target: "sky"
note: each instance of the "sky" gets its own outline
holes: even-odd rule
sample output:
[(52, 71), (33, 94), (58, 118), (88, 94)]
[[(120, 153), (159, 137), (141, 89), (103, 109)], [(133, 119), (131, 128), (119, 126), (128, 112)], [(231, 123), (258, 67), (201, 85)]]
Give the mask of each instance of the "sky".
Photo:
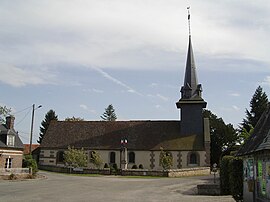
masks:
[(29, 143), (32, 104), (43, 106), (35, 111), (33, 143), (38, 139), (40, 124), (49, 110), (54, 109), (60, 121), (72, 116), (84, 118), (86, 120), (101, 120), (101, 116), (109, 104), (113, 105), (119, 120), (179, 120), (179, 111), (175, 104), (180, 98), (180, 89), (183, 83), (188, 41), (187, 7), (190, 5), (192, 42), (199, 83), (203, 86), (203, 97), (207, 103), (207, 108), (227, 123), (233, 124), (236, 128), (245, 116), (245, 108), (249, 109), (249, 102), (257, 87), (261, 85), (268, 96), (270, 96), (270, 4), (268, 0), (225, 0), (221, 1), (169, 0), (57, 0), (12, 0), (0, 0), (0, 105), (10, 107), (15, 118), (15, 127), (24, 143)]

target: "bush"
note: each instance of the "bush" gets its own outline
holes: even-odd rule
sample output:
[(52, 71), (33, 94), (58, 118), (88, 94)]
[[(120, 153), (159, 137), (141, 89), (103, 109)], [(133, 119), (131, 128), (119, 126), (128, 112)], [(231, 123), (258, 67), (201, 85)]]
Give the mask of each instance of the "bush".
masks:
[(16, 175), (12, 173), (10, 174), (8, 179), (10, 180), (14, 180), (17, 179)]
[(231, 193), (234, 199), (239, 202), (243, 200), (243, 160), (240, 158), (236, 157), (230, 161), (231, 173), (230, 177)]
[(231, 173), (230, 164), (230, 160), (231, 160), (235, 157), (231, 156), (224, 156), (221, 161), (220, 164), (220, 184), (221, 194), (225, 195), (229, 195), (231, 194), (230, 187), (230, 171)]
[(139, 166), (139, 169), (144, 169), (143, 165), (141, 163)]
[(108, 164), (106, 162), (104, 165), (104, 168), (109, 168)]
[(136, 164), (132, 166), (132, 169), (138, 169), (137, 165)]
[(23, 161), (23, 167), (26, 168), (32, 168), (32, 174), (34, 175), (38, 172), (38, 168), (36, 160), (32, 158), (32, 155), (25, 155)]
[(117, 164), (113, 163), (115, 164), (110, 165), (111, 174), (117, 174), (118, 170), (118, 168)]

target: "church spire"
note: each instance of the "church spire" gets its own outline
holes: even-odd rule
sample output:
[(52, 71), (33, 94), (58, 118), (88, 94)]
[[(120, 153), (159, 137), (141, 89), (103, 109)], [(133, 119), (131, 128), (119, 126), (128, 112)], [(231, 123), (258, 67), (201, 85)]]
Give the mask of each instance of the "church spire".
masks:
[(189, 34), (189, 38), (188, 51), (187, 56), (185, 73), (184, 84), (181, 89), (182, 96), (181, 94), (182, 99), (190, 99), (196, 97), (201, 97), (201, 85), (199, 84), (198, 83), (197, 79), (195, 62), (194, 57), (192, 46), (191, 37), (190, 15), (189, 6), (188, 8), (188, 20)]

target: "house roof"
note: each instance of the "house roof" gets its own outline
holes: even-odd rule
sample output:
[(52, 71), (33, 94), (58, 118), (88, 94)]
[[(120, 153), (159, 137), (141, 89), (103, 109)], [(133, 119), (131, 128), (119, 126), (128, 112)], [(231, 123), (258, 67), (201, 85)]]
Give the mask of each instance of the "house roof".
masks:
[[(3, 148), (8, 148), (23, 149), (23, 144), (21, 140), (18, 135), (18, 134), (13, 128), (9, 129), (6, 126), (6, 124), (0, 124), (0, 147)], [(7, 146), (6, 141), (7, 135), (13, 135), (15, 138), (14, 142), (14, 146)]]
[(240, 149), (237, 154), (239, 156), (246, 155), (264, 150), (270, 150), (270, 105), (268, 108), (263, 114), (256, 125), (254, 129), (254, 131), (252, 135), (247, 139), (245, 143)]
[(192, 134), (184, 136), (180, 134), (180, 121), (105, 121), (77, 121), (73, 122), (65, 121), (52, 121), (41, 143), (41, 148), (66, 148), (69, 146), (73, 146), (78, 148), (82, 147), (86, 149), (97, 149), (112, 150), (120, 148), (120, 140), (124, 138), (128, 139), (127, 148), (135, 150), (160, 150), (160, 146), (167, 150), (204, 150), (203, 139), (203, 135), (198, 135)]
[[(30, 154), (30, 144), (24, 144), (24, 149), (23, 154)], [(32, 149), (31, 147), (32, 151), (32, 152), (40, 146), (39, 144), (32, 144)]]

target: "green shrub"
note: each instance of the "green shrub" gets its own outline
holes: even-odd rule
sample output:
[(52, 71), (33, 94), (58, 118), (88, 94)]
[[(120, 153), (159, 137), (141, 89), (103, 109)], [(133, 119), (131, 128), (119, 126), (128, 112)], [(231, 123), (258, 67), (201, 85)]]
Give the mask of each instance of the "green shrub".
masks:
[(235, 157), (234, 159), (230, 160), (230, 165), (231, 169), (230, 178), (231, 193), (234, 199), (238, 202), (243, 201), (243, 161), (241, 158)]
[(137, 165), (136, 164), (132, 166), (132, 169), (138, 169)]
[(38, 172), (38, 168), (36, 160), (32, 158), (32, 155), (25, 155), (23, 161), (23, 167), (26, 168), (32, 168), (32, 174), (34, 175)]
[(139, 169), (144, 169), (143, 165), (141, 163), (139, 166)]
[(230, 174), (231, 170), (229, 166), (230, 162), (234, 157), (232, 156), (225, 156), (221, 159), (220, 166), (220, 184), (221, 194), (225, 195), (229, 195), (231, 194), (230, 187)]
[(10, 180), (14, 180), (17, 179), (16, 175), (12, 173), (10, 174), (8, 179)]
[(108, 164), (106, 162), (104, 165), (104, 168), (109, 168)]

